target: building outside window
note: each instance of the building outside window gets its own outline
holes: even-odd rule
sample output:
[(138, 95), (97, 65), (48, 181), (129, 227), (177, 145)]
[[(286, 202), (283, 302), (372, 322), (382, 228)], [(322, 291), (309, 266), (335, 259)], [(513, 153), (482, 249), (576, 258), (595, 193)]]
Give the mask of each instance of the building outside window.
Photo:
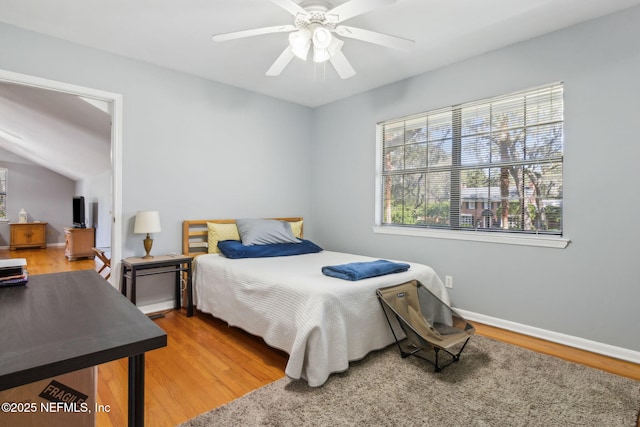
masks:
[(562, 235), (563, 167), (563, 84), (555, 84), (526, 91), (482, 100), (378, 123), (378, 187), (376, 221), (378, 226), (403, 226), (452, 230), (494, 231), (534, 234)]

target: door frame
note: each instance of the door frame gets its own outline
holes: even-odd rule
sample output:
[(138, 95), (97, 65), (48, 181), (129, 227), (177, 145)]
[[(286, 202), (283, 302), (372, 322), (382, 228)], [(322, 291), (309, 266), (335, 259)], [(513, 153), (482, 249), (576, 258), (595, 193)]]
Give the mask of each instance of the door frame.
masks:
[[(3, 82), (56, 91), (73, 95), (96, 99), (109, 103), (111, 110), (111, 118), (112, 122), (111, 131), (112, 204), (111, 209), (112, 214), (111, 247), (112, 271), (119, 271), (119, 265), (122, 254), (122, 231), (123, 227), (122, 214), (122, 142), (123, 98), (121, 94), (114, 93), (33, 76), (0, 69), (0, 82)], [(117, 274), (112, 274), (110, 280), (111, 284), (117, 287)]]

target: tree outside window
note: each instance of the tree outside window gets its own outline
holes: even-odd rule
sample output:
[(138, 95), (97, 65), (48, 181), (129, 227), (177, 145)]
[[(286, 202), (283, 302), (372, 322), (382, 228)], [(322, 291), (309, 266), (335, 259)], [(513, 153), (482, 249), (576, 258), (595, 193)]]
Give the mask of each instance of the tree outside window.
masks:
[(563, 87), (561, 83), (528, 91), (460, 105), (381, 123), (380, 141), (381, 171), (381, 225), (401, 225), (434, 228), (554, 234), (562, 235), (563, 103)]
[(7, 221), (6, 197), (7, 193), (7, 182), (8, 170), (5, 168), (0, 168), (0, 221)]

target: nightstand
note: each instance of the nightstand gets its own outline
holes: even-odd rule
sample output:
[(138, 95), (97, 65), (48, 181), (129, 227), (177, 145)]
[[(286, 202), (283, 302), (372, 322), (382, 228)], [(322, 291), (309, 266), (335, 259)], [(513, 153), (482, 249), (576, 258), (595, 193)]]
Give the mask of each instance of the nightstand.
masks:
[(94, 258), (95, 254), (92, 249), (95, 245), (95, 228), (64, 228), (65, 238), (65, 256), (70, 260), (76, 260), (80, 258)]
[(153, 258), (147, 259), (140, 257), (132, 257), (123, 259), (121, 265), (121, 276), (120, 280), (121, 292), (124, 296), (127, 296), (127, 279), (130, 279), (131, 289), (129, 298), (133, 304), (136, 304), (136, 281), (138, 277), (169, 273), (175, 273), (175, 309), (180, 309), (181, 305), (181, 277), (184, 272), (186, 279), (187, 309), (187, 317), (193, 316), (192, 269), (193, 256), (179, 255), (174, 256), (166, 255), (164, 256), (154, 256)]

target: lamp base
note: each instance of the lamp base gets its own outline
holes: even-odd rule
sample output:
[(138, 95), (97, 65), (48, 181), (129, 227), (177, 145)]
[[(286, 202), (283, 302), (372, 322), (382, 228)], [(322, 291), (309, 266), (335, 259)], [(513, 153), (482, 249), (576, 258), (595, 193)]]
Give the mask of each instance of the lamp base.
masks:
[(146, 237), (143, 241), (146, 254), (143, 258), (144, 259), (150, 259), (154, 257), (150, 255), (150, 253), (153, 243), (153, 239), (150, 238), (150, 234), (148, 232), (146, 236)]

